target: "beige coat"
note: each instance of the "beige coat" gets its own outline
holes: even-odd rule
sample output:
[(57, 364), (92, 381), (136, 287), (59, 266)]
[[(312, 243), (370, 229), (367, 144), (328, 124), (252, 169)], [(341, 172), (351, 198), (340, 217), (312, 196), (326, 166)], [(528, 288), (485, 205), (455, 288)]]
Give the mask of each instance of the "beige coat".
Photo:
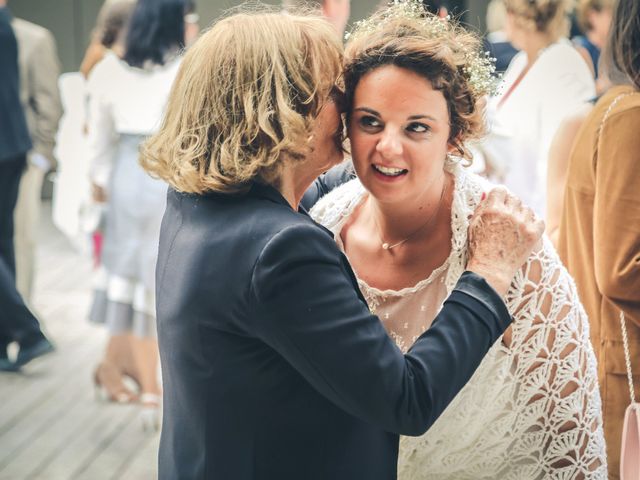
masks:
[(62, 113), (62, 109), (58, 87), (58, 79), (60, 75), (60, 65), (53, 36), (47, 29), (22, 19), (14, 18), (12, 24), (18, 44), (20, 76), (20, 94), (33, 144), (33, 150), (47, 158), (53, 167), (55, 163), (53, 152), (58, 123)]
[(559, 243), (559, 254), (576, 282), (580, 296), (590, 320), (592, 341), (599, 363), (599, 375), (603, 404), (604, 424), (610, 479), (618, 479), (622, 424), (625, 409), (630, 402), (623, 349), (619, 312), (624, 310), (629, 335), (633, 373), (636, 392), (640, 396), (640, 93), (636, 92), (621, 99), (611, 111), (598, 138), (598, 130), (606, 111), (619, 94), (633, 92), (632, 87), (614, 87), (598, 101), (579, 132), (570, 157)]

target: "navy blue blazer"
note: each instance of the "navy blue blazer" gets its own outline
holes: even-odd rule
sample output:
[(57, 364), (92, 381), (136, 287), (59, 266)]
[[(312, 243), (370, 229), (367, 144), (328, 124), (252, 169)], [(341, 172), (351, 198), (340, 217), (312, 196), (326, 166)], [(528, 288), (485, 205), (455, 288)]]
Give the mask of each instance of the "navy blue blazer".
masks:
[(296, 213), (275, 189), (257, 183), (244, 195), (209, 194), (198, 196), (170, 191), (161, 231), (157, 275), (157, 305), (158, 333), (164, 384), (164, 415), (159, 454), (159, 479), (274, 480), (389, 480), (396, 477), (398, 434), (419, 435), (425, 432), (469, 379), (492, 344), (510, 324), (510, 316), (499, 296), (477, 275), (466, 271), (431, 327), (404, 356), (389, 337), (378, 318), (370, 313), (346, 257), (339, 251), (330, 232), (312, 221), (303, 211)]
[(14, 160), (18, 157), (27, 153), (32, 146), (19, 93), (19, 75), (17, 42), (11, 24), (11, 16), (7, 8), (0, 7), (0, 162)]

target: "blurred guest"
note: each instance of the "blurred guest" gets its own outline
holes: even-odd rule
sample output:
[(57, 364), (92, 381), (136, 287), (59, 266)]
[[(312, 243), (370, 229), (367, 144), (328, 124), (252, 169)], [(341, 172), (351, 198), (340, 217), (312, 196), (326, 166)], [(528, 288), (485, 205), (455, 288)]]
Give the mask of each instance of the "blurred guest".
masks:
[(592, 341), (599, 361), (599, 377), (603, 402), (604, 428), (607, 448), (610, 479), (618, 479), (622, 425), (625, 409), (629, 403), (629, 386), (627, 382), (620, 316), (624, 314), (628, 337), (636, 391), (640, 388), (639, 370), (640, 360), (640, 203), (640, 137), (638, 133), (640, 125), (640, 31), (640, 3), (635, 0), (618, 0), (611, 27), (610, 43), (603, 53), (604, 60), (611, 54), (613, 67), (626, 75), (626, 85), (616, 85), (602, 96), (586, 119), (576, 139), (569, 162), (565, 197), (559, 237), (559, 254), (576, 282), (580, 296), (590, 320)]
[[(81, 72), (67, 72), (60, 76), (59, 85), (64, 111), (58, 131), (55, 154), (59, 163), (57, 169), (52, 202), (52, 217), (57, 228), (67, 235), (71, 242), (82, 250), (86, 250), (89, 245), (100, 245), (99, 227), (100, 208), (94, 208), (90, 193), (86, 134), (88, 96), (86, 85), (86, 76), (107, 51), (111, 49), (117, 56), (122, 56), (124, 39), (127, 23), (135, 5), (135, 0), (108, 0), (102, 7), (81, 67)], [(94, 248), (94, 254), (98, 263), (99, 249)]]
[(93, 68), (104, 56), (107, 51), (111, 50), (117, 55), (121, 57), (123, 54), (123, 37), (126, 31), (131, 14), (135, 5), (135, 0), (106, 0), (100, 10), (98, 16), (96, 25), (92, 33), (91, 41), (86, 51), (80, 67), (80, 72), (87, 78)]
[(590, 42), (588, 38), (584, 36), (578, 25), (575, 15), (570, 15), (570, 30), (569, 37), (574, 46), (584, 59), (595, 78), (597, 78), (598, 74), (597, 68), (600, 51), (597, 47)]
[[(120, 57), (124, 54), (124, 44), (127, 26), (135, 5), (135, 0), (107, 0), (102, 7), (81, 67), (81, 72), (71, 72), (61, 75), (59, 82), (64, 108), (64, 114), (60, 123), (56, 153), (59, 163), (53, 195), (52, 212), (55, 225), (68, 236), (70, 240), (82, 250), (91, 249), (97, 270), (94, 279), (94, 287), (97, 291), (96, 297), (102, 300), (93, 304), (104, 307), (108, 276), (100, 265), (100, 248), (102, 244), (102, 219), (106, 203), (95, 203), (91, 198), (89, 178), (89, 152), (87, 139), (88, 97), (86, 77), (108, 51)], [(94, 374), (100, 395), (114, 400), (129, 401), (134, 398), (133, 393), (125, 389), (121, 379), (122, 374), (135, 377), (131, 334), (115, 335), (109, 343), (107, 357), (114, 360), (100, 366)], [(90, 319), (104, 323), (104, 311), (97, 313), (95, 317), (90, 313)]]
[(31, 302), (34, 279), (35, 265), (35, 255), (38, 239), (37, 228), (40, 216), (42, 187), (46, 173), (57, 165), (53, 153), (58, 123), (62, 113), (62, 108), (57, 83), (60, 72), (60, 63), (57, 55), (55, 41), (51, 32), (40, 26), (18, 18), (12, 18), (12, 25), (18, 44), (20, 76), (20, 96), (33, 144), (33, 148), (27, 153), (27, 167), (22, 176), (14, 215), (15, 233), (16, 282), (18, 290), (27, 302)]
[[(53, 350), (53, 346), (41, 332), (38, 321), (26, 306), (15, 286), (15, 265), (13, 240), (14, 228), (13, 214), (18, 194), (20, 179), (25, 168), (27, 155), (32, 146), (19, 94), (18, 46), (11, 24), (11, 17), (4, 0), (0, 0), (0, 370), (13, 371), (35, 358)], [(7, 346), (14, 341), (18, 342), (19, 350), (15, 363), (8, 358)]]
[(613, 8), (616, 0), (579, 0), (576, 10), (576, 16), (580, 29), (584, 32), (590, 43), (601, 51), (607, 41), (608, 36), (612, 20)]
[(350, 14), (350, 0), (317, 0), (313, 1), (295, 0), (283, 0), (283, 6), (285, 10), (293, 10), (301, 8), (305, 6), (311, 6), (321, 11), (323, 16), (331, 23), (342, 40)]
[(552, 138), (564, 117), (596, 94), (593, 77), (582, 57), (564, 36), (568, 30), (567, 13), (569, 9), (570, 0), (506, 0), (507, 17), (506, 30), (508, 37), (514, 46), (521, 50), (513, 59), (505, 74), (501, 92), (490, 101), (488, 112), (490, 134), (481, 144), (495, 180), (502, 182), (521, 198), (524, 203), (532, 206), (539, 216), (544, 217), (545, 213), (547, 159)]
[[(547, 208), (546, 231), (555, 247), (558, 247), (559, 230), (564, 204), (566, 182), (569, 160), (573, 149), (578, 147), (575, 144), (580, 129), (592, 110), (594, 105), (600, 97), (598, 95), (580, 107), (577, 111), (565, 118), (555, 135), (550, 148), (547, 176)], [(603, 94), (613, 85), (622, 85), (628, 83), (626, 75), (613, 66), (611, 56), (605, 48), (599, 64), (599, 84)]]
[(89, 113), (89, 153), (95, 201), (108, 201), (102, 259), (107, 274), (105, 295), (101, 307), (94, 308), (94, 315), (103, 316), (112, 334), (104, 358), (95, 373), (96, 385), (104, 387), (110, 399), (123, 402), (134, 401), (135, 397), (122, 382), (122, 372), (117, 368), (119, 351), (113, 347), (121, 337), (131, 334), (132, 376), (139, 383), (143, 408), (142, 417), (145, 427), (158, 428), (160, 389), (158, 378), (158, 358), (155, 321), (155, 267), (160, 224), (165, 204), (166, 184), (147, 175), (138, 164), (138, 147), (145, 137), (156, 131), (181, 59), (182, 48), (190, 39), (186, 38), (185, 15), (193, 14), (194, 4), (189, 0), (138, 0), (132, 15), (122, 59), (112, 52), (107, 52), (102, 60), (95, 66), (89, 79), (90, 108)]
[(577, 111), (567, 116), (559, 126), (550, 146), (547, 173), (547, 196), (545, 229), (554, 247), (558, 247), (559, 228), (562, 215), (567, 173), (568, 163), (575, 140), (582, 125), (593, 108), (593, 102), (588, 102), (579, 107)]
[(612, 12), (615, 0), (579, 0), (576, 11), (576, 19), (579, 27), (584, 34), (573, 38), (574, 43), (584, 47), (589, 53), (596, 75), (596, 88), (599, 95), (606, 90), (606, 79), (600, 79), (599, 74), (598, 62), (602, 50), (607, 40), (612, 18)]
[(442, 18), (446, 17), (449, 13), (448, 9), (446, 5), (447, 2), (440, 0), (423, 0), (422, 3), (426, 11), (427, 11)]
[(486, 21), (488, 33), (485, 40), (485, 45), (491, 56), (496, 59), (495, 68), (496, 66), (496, 73), (500, 73), (505, 72), (513, 57), (519, 52), (510, 42), (504, 29), (506, 21), (506, 9), (502, 0), (491, 0), (487, 8)]

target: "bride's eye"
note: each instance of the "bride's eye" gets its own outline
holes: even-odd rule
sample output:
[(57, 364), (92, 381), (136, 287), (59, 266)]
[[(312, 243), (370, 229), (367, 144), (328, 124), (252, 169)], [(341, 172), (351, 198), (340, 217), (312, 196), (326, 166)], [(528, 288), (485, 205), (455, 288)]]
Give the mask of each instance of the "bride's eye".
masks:
[(431, 130), (429, 126), (422, 123), (417, 122), (413, 122), (407, 126), (407, 130), (412, 133), (425, 133), (430, 131)]
[(368, 115), (361, 117), (359, 121), (360, 125), (365, 128), (377, 128), (381, 126), (381, 122), (375, 117)]

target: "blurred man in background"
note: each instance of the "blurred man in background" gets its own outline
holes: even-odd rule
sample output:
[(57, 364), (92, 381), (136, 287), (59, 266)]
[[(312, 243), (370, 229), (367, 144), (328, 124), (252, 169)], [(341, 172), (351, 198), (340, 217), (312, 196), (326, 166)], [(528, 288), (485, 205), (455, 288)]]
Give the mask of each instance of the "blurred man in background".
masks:
[[(16, 370), (31, 360), (53, 350), (53, 347), (40, 330), (38, 321), (25, 305), (15, 286), (15, 265), (13, 239), (14, 227), (13, 216), (17, 198), (20, 179), (25, 168), (27, 153), (31, 150), (32, 145), (19, 96), (18, 48), (11, 24), (11, 16), (6, 7), (5, 0), (0, 0), (0, 371)], [(12, 341), (17, 341), (20, 348), (15, 362), (8, 358), (7, 347)]]
[(27, 303), (31, 302), (34, 278), (35, 254), (38, 239), (37, 230), (41, 207), (41, 195), (43, 183), (46, 173), (56, 166), (53, 153), (55, 138), (62, 109), (57, 81), (60, 75), (60, 65), (53, 36), (47, 29), (19, 18), (13, 18), (11, 22), (18, 44), (18, 61), (20, 72), (20, 96), (33, 146), (27, 155), (27, 166), (22, 176), (15, 212), (15, 233), (16, 283), (18, 290)]

